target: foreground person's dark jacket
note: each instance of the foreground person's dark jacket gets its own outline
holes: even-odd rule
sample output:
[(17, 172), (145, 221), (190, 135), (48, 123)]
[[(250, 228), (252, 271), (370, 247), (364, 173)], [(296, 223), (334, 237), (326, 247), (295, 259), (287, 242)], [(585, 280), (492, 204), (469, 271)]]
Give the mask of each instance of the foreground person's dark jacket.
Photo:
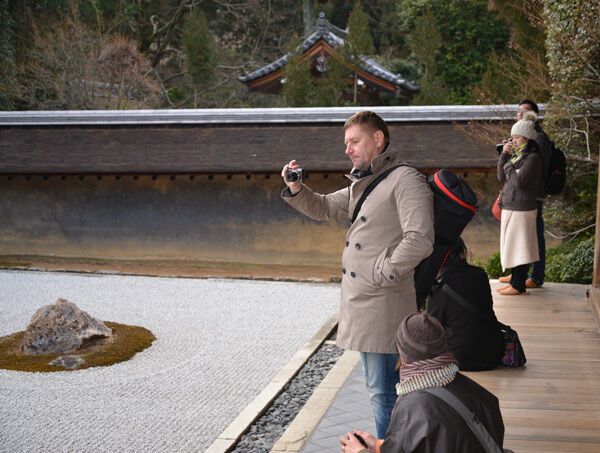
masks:
[[(382, 453), (408, 453), (412, 452), (425, 453), (478, 453), (482, 451), (481, 445), (464, 420), (458, 413), (439, 398), (424, 391), (415, 391), (403, 397), (399, 397), (395, 404), (390, 424), (384, 441), (377, 449)], [(495, 441), (502, 447), (504, 435), (504, 426), (497, 397), (467, 377), (457, 373), (455, 379), (445, 387), (458, 398), (472, 411), (476, 414)]]
[(430, 298), (427, 305), (427, 312), (439, 320), (445, 328), (447, 338), (448, 350), (453, 353), (459, 363), (459, 368), (463, 370), (474, 371), (494, 369), (499, 363), (504, 352), (504, 341), (493, 308), (493, 301), (488, 277), (484, 270), (478, 267), (469, 265), (466, 261), (462, 260), (457, 263), (446, 282), (449, 286), (490, 321), (486, 323), (462, 306), (443, 290), (437, 290)]

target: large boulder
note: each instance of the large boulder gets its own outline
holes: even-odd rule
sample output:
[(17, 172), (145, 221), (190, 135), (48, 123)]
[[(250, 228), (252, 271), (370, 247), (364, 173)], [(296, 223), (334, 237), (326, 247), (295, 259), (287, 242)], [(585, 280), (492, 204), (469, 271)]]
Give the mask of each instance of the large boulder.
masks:
[(64, 299), (59, 298), (55, 304), (46, 306), (38, 309), (31, 319), (23, 338), (21, 346), (23, 352), (30, 355), (53, 354), (61, 354), (76, 350), (85, 342), (100, 338), (110, 337), (113, 331), (102, 322), (93, 318), (87, 313), (81, 310), (74, 304)]

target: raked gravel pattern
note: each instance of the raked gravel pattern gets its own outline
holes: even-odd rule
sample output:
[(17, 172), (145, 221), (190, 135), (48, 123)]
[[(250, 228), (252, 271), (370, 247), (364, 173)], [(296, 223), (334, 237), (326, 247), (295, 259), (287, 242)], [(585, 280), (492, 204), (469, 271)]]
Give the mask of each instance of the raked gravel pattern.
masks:
[(151, 330), (157, 338), (153, 345), (129, 361), (108, 367), (100, 367), (71, 372), (44, 373), (28, 373), (0, 370), (0, 452), (202, 452), (261, 391), (277, 373), (338, 309), (339, 286), (335, 284), (273, 282), (237, 280), (163, 278), (14, 271), (0, 271), (0, 337), (25, 329), (35, 310), (63, 296), (98, 319), (143, 326)]

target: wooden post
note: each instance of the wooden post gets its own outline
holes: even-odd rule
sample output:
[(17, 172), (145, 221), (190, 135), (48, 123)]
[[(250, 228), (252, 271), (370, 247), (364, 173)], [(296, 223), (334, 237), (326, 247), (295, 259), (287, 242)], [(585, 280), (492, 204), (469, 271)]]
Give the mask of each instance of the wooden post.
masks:
[(597, 206), (596, 213), (595, 240), (594, 259), (592, 285), (588, 291), (589, 301), (596, 320), (597, 327), (600, 329), (600, 167), (598, 171)]
[(596, 288), (600, 287), (600, 220), (600, 169), (599, 167), (598, 176), (597, 201), (596, 217), (595, 236), (595, 250), (594, 257), (593, 276), (592, 285)]

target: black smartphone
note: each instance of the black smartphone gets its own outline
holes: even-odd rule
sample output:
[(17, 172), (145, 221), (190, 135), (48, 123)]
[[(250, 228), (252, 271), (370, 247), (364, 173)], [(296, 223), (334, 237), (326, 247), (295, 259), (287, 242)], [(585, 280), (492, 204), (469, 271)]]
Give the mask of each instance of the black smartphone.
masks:
[(358, 434), (357, 433), (353, 433), (354, 435), (365, 448), (368, 448), (366, 441)]

